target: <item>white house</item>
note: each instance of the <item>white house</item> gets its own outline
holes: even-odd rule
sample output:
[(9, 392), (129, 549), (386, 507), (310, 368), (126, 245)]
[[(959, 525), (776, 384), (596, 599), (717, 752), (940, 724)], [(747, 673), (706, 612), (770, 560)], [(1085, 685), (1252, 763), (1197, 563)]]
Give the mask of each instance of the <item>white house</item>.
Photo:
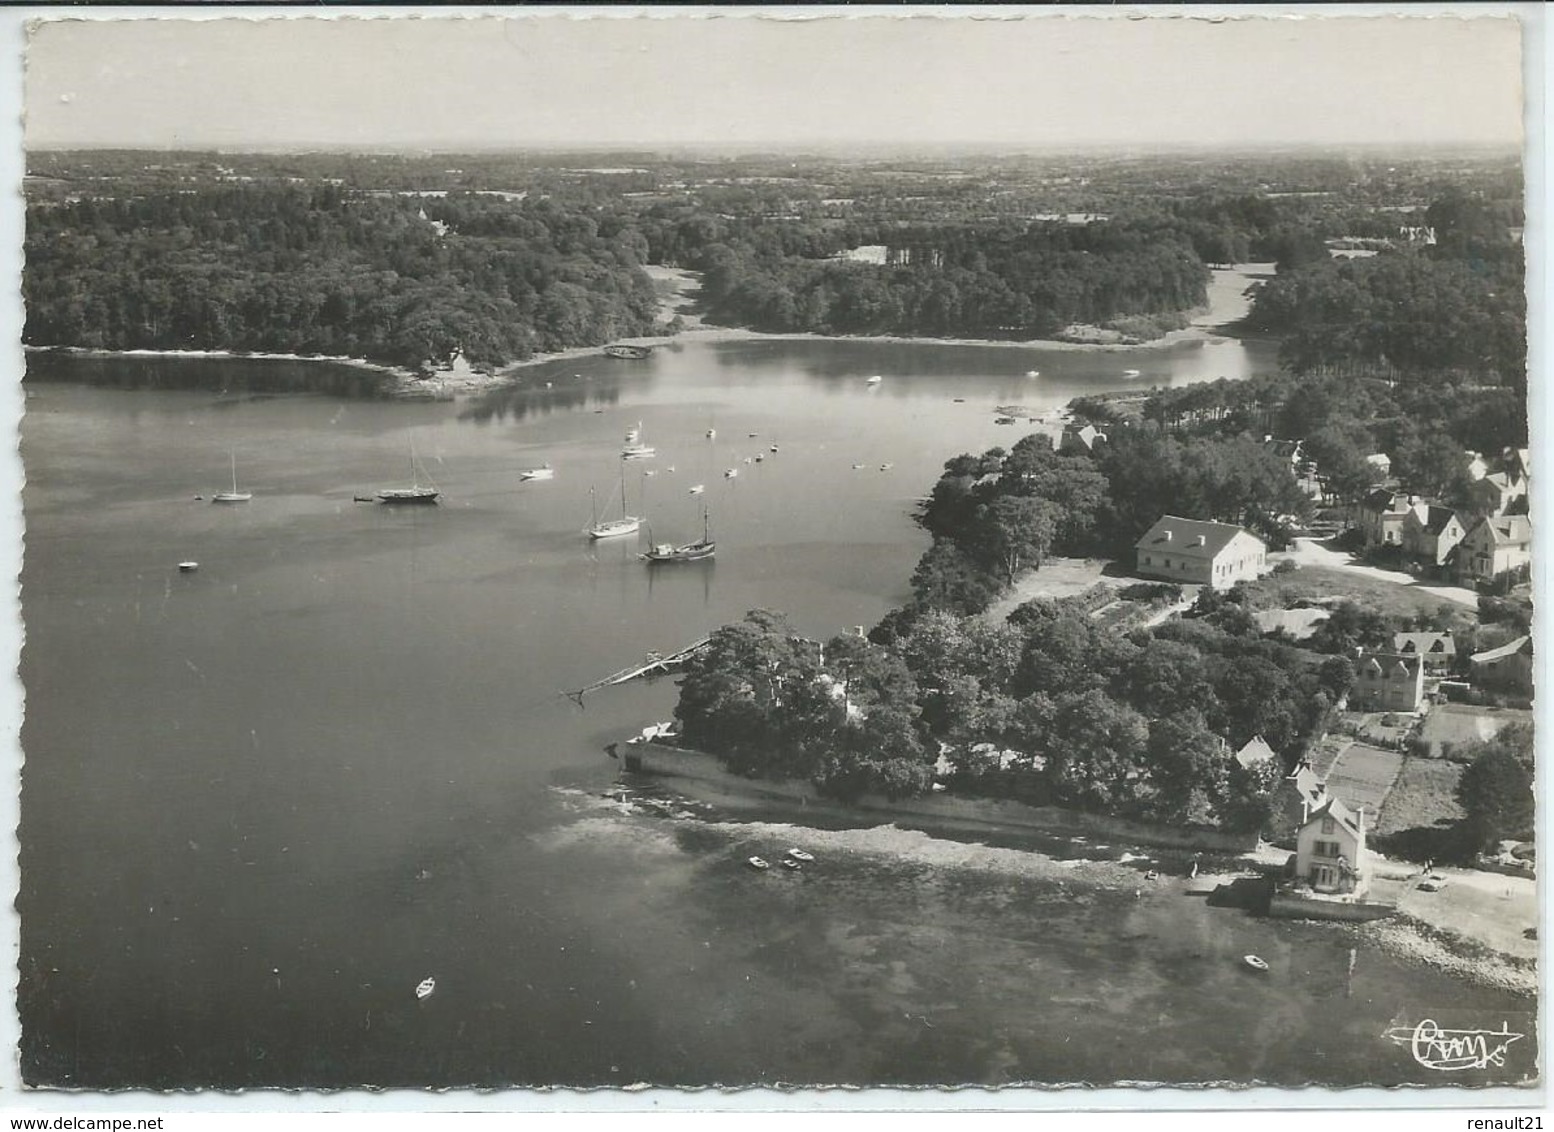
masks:
[(1318, 892), (1361, 895), (1367, 884), (1364, 814), (1352, 810), (1334, 796), (1328, 795), (1322, 805), (1311, 812), (1297, 834), (1296, 847), (1296, 876)]
[(1243, 580), (1254, 580), (1265, 568), (1266, 548), (1264, 542), (1237, 526), (1165, 515), (1136, 544), (1136, 570), (1140, 575), (1225, 589)]

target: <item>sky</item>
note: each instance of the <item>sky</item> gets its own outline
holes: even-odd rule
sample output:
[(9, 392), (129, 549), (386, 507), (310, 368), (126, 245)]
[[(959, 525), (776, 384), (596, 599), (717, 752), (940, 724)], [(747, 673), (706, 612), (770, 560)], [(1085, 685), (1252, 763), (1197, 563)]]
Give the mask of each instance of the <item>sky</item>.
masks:
[(588, 14), (541, 9), (484, 18), (432, 9), (420, 16), (266, 18), (206, 8), (198, 18), (128, 18), (109, 8), (86, 20), (61, 9), (31, 29), (26, 58), (26, 139), (29, 147), (420, 148), (449, 150), (535, 146), (962, 146), (993, 147), (1521, 144), (1521, 32), (1515, 20), (1485, 8), (1456, 17), (1265, 14), (1156, 14), (959, 8), (884, 12), (600, 9)]

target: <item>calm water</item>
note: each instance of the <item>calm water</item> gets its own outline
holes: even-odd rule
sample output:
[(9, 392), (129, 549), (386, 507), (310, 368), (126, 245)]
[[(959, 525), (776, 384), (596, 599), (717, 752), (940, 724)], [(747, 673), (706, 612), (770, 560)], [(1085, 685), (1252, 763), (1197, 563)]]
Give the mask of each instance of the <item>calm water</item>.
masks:
[[(1473, 989), (1363, 950), (1350, 997), (1345, 997), (1346, 931), (1259, 921), (1179, 897), (1132, 898), (1135, 873), (1055, 875), (1027, 855), (889, 830), (806, 830), (698, 808), (612, 802), (605, 743), (671, 711), (675, 689), (664, 682), (607, 690), (580, 709), (559, 694), (765, 605), (815, 636), (874, 621), (899, 600), (925, 538), (909, 517), (946, 458), (1020, 436), (992, 422), (995, 403), (1053, 408), (1076, 394), (1133, 385), (1241, 375), (1273, 362), (1234, 342), (1122, 355), (903, 345), (760, 342), (688, 345), (637, 364), (589, 358), (536, 370), (531, 391), (420, 406), (349, 399), (354, 373), (332, 395), (299, 392), (315, 370), (284, 363), (35, 360), (23, 430), (26, 518), (22, 861), (24, 1074), (31, 1082), (76, 1086), (955, 1082), (1162, 1080), (1362, 1083), (1436, 1079), (1378, 1035), (1394, 1020), (1464, 1010), (1492, 1025), (1529, 1002)], [(628, 467), (627, 496), (661, 539), (699, 535), (704, 500), (720, 545), (715, 563), (647, 569), (631, 540), (589, 545), (590, 489), (617, 490), (621, 437), (639, 421), (660, 458)], [(440, 508), (392, 510), (352, 499), (409, 480), (412, 446), (446, 496)], [(755, 875), (740, 862), (802, 840), (821, 858), (802, 874)], [(229, 484), (231, 456), (253, 502), (228, 508), (194, 500)], [(1272, 962), (1271, 979), (1250, 976), (1235, 958), (1253, 950)], [(519, 472), (548, 461), (554, 481), (520, 485)], [(412, 989), (430, 975), (437, 993), (419, 1002)]]

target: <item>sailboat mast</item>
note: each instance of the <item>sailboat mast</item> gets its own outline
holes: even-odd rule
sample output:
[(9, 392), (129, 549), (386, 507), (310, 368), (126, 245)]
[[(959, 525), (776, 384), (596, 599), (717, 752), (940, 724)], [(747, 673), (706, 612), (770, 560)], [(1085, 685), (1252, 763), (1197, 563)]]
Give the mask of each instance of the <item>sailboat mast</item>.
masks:
[(231, 458), (232, 478), (232, 490), (235, 495), (238, 491), (237, 478), (235, 468), (235, 450), (231, 450), (229, 454)]

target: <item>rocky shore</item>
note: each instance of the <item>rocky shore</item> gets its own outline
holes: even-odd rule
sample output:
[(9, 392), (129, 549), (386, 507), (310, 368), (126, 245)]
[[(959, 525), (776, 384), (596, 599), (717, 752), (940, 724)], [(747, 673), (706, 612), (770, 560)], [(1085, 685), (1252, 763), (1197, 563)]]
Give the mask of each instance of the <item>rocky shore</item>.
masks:
[(1381, 950), (1395, 957), (1427, 965), (1457, 978), (1491, 988), (1531, 996), (1538, 994), (1539, 981), (1536, 961), (1507, 956), (1471, 939), (1436, 929), (1404, 913), (1392, 919), (1365, 924), (1357, 929), (1360, 936)]

